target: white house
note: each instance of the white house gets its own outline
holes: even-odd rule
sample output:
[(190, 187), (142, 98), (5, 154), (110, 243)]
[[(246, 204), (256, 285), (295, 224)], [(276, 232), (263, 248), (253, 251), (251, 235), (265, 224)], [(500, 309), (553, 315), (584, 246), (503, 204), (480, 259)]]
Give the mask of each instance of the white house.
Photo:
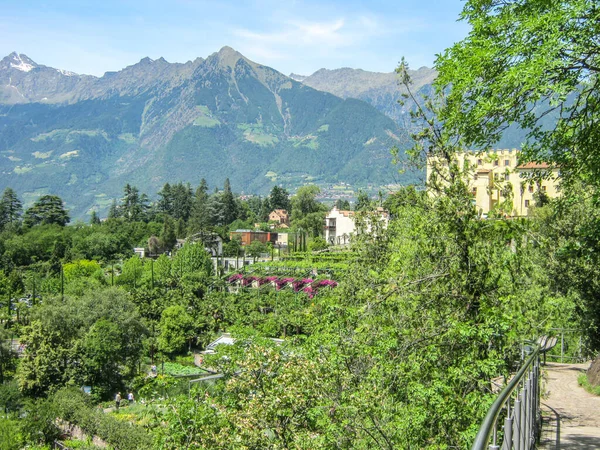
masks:
[[(352, 236), (356, 234), (355, 211), (338, 210), (335, 206), (328, 214), (325, 219), (325, 238), (328, 243), (335, 245), (341, 245), (349, 243)], [(385, 223), (383, 225), (385, 229), (389, 223), (389, 213), (379, 206), (373, 214)], [(367, 224), (367, 232), (370, 232), (370, 224)]]
[(352, 234), (354, 234), (356, 228), (354, 219), (355, 211), (338, 210), (335, 206), (328, 214), (325, 219), (325, 240), (331, 244), (344, 244), (348, 243)]

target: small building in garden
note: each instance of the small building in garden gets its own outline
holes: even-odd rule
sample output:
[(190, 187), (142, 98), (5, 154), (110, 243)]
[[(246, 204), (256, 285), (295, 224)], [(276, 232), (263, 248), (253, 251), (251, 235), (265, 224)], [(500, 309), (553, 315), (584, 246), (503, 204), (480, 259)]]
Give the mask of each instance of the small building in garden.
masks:
[(283, 248), (288, 246), (289, 237), (289, 233), (277, 233), (276, 241), (275, 242), (275, 246), (278, 248)]
[[(232, 345), (235, 343), (236, 339), (232, 337), (230, 333), (222, 333), (217, 339), (208, 344), (205, 350), (200, 353), (207, 354), (214, 354), (215, 350), (218, 345)], [(281, 345), (284, 341), (283, 339), (269, 338), (272, 341), (278, 345)]]
[(230, 233), (230, 239), (234, 239), (236, 238), (240, 239), (243, 246), (249, 245), (252, 241), (259, 241), (264, 244), (265, 243), (270, 242), (274, 245), (277, 243), (278, 233), (274, 232), (270, 232), (250, 230), (237, 230)]

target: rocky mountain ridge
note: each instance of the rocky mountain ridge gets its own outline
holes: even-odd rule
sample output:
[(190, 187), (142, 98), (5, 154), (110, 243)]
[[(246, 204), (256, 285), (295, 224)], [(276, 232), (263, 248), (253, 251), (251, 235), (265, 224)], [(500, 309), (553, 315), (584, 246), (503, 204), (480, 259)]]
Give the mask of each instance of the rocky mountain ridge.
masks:
[[(402, 124), (406, 118), (404, 114), (414, 108), (414, 104), (408, 101), (403, 104), (399, 102), (407, 91), (398, 82), (398, 76), (395, 72), (385, 73), (365, 71), (361, 69), (341, 68), (332, 70), (326, 69), (321, 69), (309, 76), (291, 74), (290, 77), (306, 85), (322, 91), (331, 93), (342, 98), (355, 98), (368, 102), (382, 112)], [(419, 98), (424, 94), (432, 92), (432, 84), (437, 74), (435, 70), (427, 67), (422, 67), (417, 70), (408, 70), (412, 81), (411, 91)]]
[(71, 73), (37, 64), (25, 55), (13, 53), (0, 61), (0, 187), (13, 186), (28, 203), (46, 192), (61, 195), (71, 209), (73, 217), (81, 217), (93, 210), (104, 213), (113, 198), (119, 198), (124, 183), (131, 183), (152, 195), (166, 182), (188, 181), (194, 184), (205, 177), (211, 186), (220, 186), (228, 176), (235, 190), (253, 193), (267, 192), (273, 184), (293, 188), (309, 182), (319, 183), (384, 184), (413, 179), (409, 173), (400, 177), (391, 165), (390, 147), (405, 144), (403, 130), (367, 103), (350, 98), (344, 99), (312, 88), (261, 64), (252, 61), (228, 46), (216, 53), (181, 65), (147, 58), (120, 71), (96, 77)]
[(38, 64), (25, 55), (14, 52), (0, 60), (0, 103), (11, 104), (42, 102), (50, 104), (59, 103), (74, 103), (78, 101), (106, 97), (116, 94), (123, 95), (136, 95), (160, 84), (169, 83), (174, 85), (191, 76), (196, 67), (202, 62), (202, 58), (182, 64), (178, 63), (169, 63), (163, 58), (153, 60), (147, 57), (142, 59), (136, 64), (129, 66), (118, 72), (107, 72), (101, 77), (79, 74)]

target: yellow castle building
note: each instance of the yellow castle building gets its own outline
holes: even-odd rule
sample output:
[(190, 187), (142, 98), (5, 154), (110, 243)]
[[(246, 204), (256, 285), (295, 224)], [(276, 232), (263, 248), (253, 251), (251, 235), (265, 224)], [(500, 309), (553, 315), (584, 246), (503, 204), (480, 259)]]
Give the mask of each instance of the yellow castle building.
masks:
[[(536, 193), (544, 194), (549, 198), (556, 198), (559, 194), (559, 170), (544, 163), (519, 163), (519, 150), (499, 149), (485, 152), (460, 152), (455, 157), (459, 167), (464, 169), (469, 180), (469, 188), (473, 196), (473, 202), (478, 212), (483, 216), (487, 216), (492, 210), (501, 210), (504, 215), (516, 217), (528, 215), (531, 207), (535, 206), (536, 198)], [(427, 160), (427, 180), (430, 181), (434, 168), (440, 169), (439, 160), (431, 158)]]

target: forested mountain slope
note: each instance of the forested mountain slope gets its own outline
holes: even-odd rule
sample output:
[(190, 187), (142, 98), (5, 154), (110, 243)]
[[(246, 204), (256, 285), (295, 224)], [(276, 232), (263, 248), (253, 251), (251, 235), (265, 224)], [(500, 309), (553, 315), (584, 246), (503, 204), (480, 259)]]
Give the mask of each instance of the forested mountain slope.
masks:
[[(266, 192), (274, 183), (293, 188), (306, 182), (388, 183), (400, 179), (391, 164), (390, 147), (406, 145), (403, 132), (393, 121), (365, 102), (337, 97), (302, 84), (270, 68), (250, 61), (228, 46), (217, 53), (185, 64), (171, 64), (162, 59), (145, 59), (116, 73), (107, 73), (101, 78), (75, 74), (37, 64), (25, 55), (13, 53), (0, 61), (0, 189), (10, 185), (28, 202), (45, 193), (57, 194), (65, 199), (73, 217), (81, 217), (93, 209), (103, 212), (127, 182), (137, 185), (142, 191), (155, 192), (166, 182), (189, 181), (195, 184), (203, 177), (212, 185), (221, 185), (225, 177), (229, 177), (235, 191)], [(402, 175), (400, 181), (413, 182), (411, 175)]]

